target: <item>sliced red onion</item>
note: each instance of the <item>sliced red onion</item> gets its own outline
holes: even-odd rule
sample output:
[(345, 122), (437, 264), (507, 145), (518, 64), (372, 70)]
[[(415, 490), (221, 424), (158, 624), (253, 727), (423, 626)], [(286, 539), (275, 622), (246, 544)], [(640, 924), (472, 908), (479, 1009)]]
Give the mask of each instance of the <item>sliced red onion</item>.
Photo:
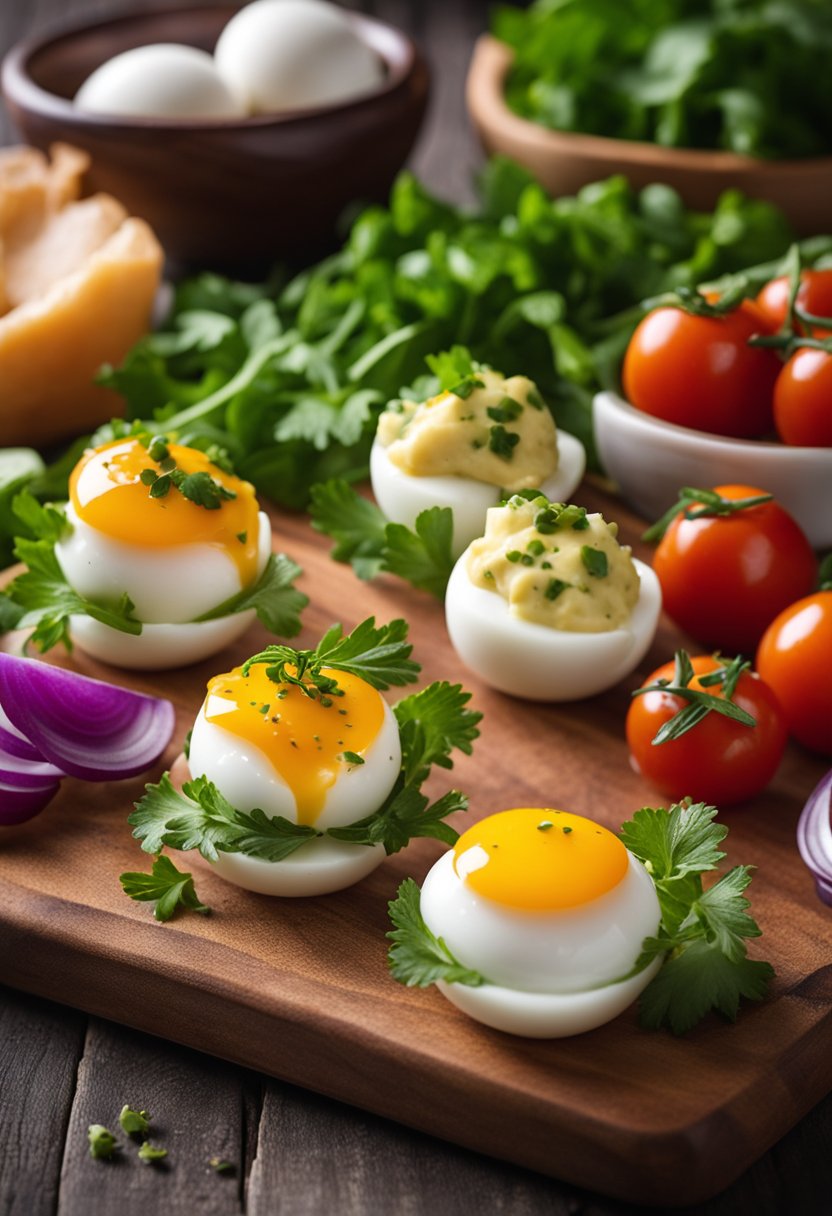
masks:
[(35, 761), (42, 761), (43, 757), (33, 745), (11, 724), (0, 705), (0, 747), (12, 755), (18, 756), (23, 759)]
[(55, 782), (33, 789), (17, 789), (0, 781), (0, 826), (10, 826), (23, 822), (37, 815), (47, 804), (59, 789), (59, 783)]
[(818, 896), (823, 902), (832, 906), (832, 771), (831, 769), (809, 796), (798, 822), (797, 841), (802, 859), (814, 876)]
[(34, 761), (15, 756), (0, 747), (0, 783), (19, 789), (37, 789), (56, 782), (66, 775), (62, 769), (42, 760)]
[(142, 772), (157, 760), (171, 738), (175, 722), (174, 709), (169, 701), (105, 683), (31, 659), (0, 653), (0, 702), (12, 726), (24, 736), (46, 760), (71, 776), (94, 781), (123, 778)]

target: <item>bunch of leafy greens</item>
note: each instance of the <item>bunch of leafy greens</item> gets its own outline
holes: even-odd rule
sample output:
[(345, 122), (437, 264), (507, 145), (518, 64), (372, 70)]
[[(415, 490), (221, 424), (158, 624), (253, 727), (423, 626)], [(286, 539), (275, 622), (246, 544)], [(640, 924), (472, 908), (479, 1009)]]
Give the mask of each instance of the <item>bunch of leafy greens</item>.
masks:
[(832, 110), (832, 81), (827, 67), (832, 49), (832, 9), (826, 0), (602, 0), (539, 0), (526, 11), (503, 6), (493, 15), (492, 32), (516, 52), (507, 85), (507, 102), (516, 113), (550, 128), (653, 142), (664, 146), (724, 149), (750, 156), (776, 158), (828, 155)]
[[(642, 970), (658, 956), (665, 962), (640, 997), (640, 1022), (648, 1029), (667, 1027), (676, 1035), (688, 1031), (713, 1009), (732, 1021), (737, 1017), (740, 999), (761, 1000), (774, 973), (770, 963), (748, 959), (745, 941), (760, 935), (760, 929), (748, 913), (749, 903), (744, 894), (751, 880), (751, 868), (739, 864), (704, 889), (701, 875), (715, 870), (726, 855), (718, 848), (729, 829), (714, 822), (717, 809), (701, 804), (683, 803), (660, 809), (643, 808), (621, 827), (620, 836), (626, 847), (644, 863), (654, 882), (662, 911), (658, 936), (646, 939), (630, 976)], [(393, 926), (389, 959), (393, 977), (406, 985), (425, 987), (440, 979), (475, 987), (489, 982), (485, 976), (464, 966), (428, 928), (420, 913), (419, 889), (411, 878), (405, 880), (389, 909)]]
[[(455, 748), (470, 755), (481, 714), (466, 708), (471, 696), (459, 686), (442, 680), (402, 699), (392, 707), (398, 723), (402, 754), (400, 774), (382, 806), (350, 825), (322, 830), (256, 809), (244, 812), (231, 805), (213, 783), (200, 774), (177, 792), (166, 773), (157, 785), (150, 785), (128, 820), (146, 852), (159, 854), (163, 846), (185, 851), (196, 848), (208, 861), (215, 861), (220, 852), (239, 853), (277, 863), (322, 835), (359, 846), (382, 844), (389, 855), (400, 850), (414, 837), (432, 837), (452, 846), (458, 835), (445, 821), (450, 814), (467, 808), (466, 796), (453, 789), (432, 803), (420, 790), (434, 766), (450, 770)], [(420, 668), (410, 658), (406, 621), (398, 620), (377, 627), (370, 617), (344, 637), (340, 626), (333, 626), (313, 651), (294, 651), (284, 646), (271, 646), (247, 662), (265, 664), (278, 692), (296, 685), (309, 697), (318, 698), (326, 711), (336, 713), (337, 671), (348, 672), (381, 690), (413, 682)], [(364, 763), (360, 756), (344, 752), (348, 764)], [(133, 898), (153, 898), (131, 891)], [(287, 665), (293, 671), (287, 682)]]

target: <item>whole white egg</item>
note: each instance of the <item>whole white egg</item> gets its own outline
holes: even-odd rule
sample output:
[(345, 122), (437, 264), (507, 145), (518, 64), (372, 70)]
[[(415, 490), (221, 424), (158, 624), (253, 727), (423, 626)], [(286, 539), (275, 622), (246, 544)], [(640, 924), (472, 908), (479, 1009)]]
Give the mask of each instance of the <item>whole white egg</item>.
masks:
[[(271, 682), (264, 664), (257, 664), (244, 674), (242, 668), (213, 678), (194, 725), (189, 750), (190, 774), (207, 778), (233, 806), (244, 812), (260, 809), (270, 816), (308, 824), (318, 830), (352, 825), (380, 808), (392, 789), (401, 769), (402, 754), (396, 717), (379, 692), (355, 676), (332, 671), (344, 693), (327, 706), (292, 687)], [(354, 884), (384, 860), (384, 846), (355, 845), (323, 836), (311, 839), (290, 856), (275, 862), (242, 854), (221, 853), (213, 868), (224, 878), (244, 888), (266, 894), (294, 896), (318, 895)]]
[(530, 1037), (559, 1037), (588, 1031), (616, 1016), (636, 998), (660, 967), (660, 960), (633, 974), (644, 939), (657, 933), (661, 915), (654, 884), (644, 867), (611, 832), (586, 818), (544, 808), (519, 808), (492, 815), (470, 828), (430, 871), (421, 890), (420, 911), (429, 931), (442, 940), (459, 963), (479, 973), (486, 981), (478, 986), (441, 981), (438, 985), (445, 996), (470, 1016), (495, 1028)]
[(70, 635), (82, 649), (102, 661), (133, 669), (178, 667), (207, 657), (239, 637), (255, 619), (253, 609), (203, 622), (196, 620), (258, 580), (273, 548), (269, 518), (258, 507), (252, 486), (214, 466), (203, 453), (171, 443), (170, 448), (183, 472), (207, 474), (229, 491), (230, 497), (213, 510), (194, 504), (173, 487), (164, 498), (153, 498), (139, 477), (148, 467), (157, 468), (140, 440), (132, 438), (103, 445), (87, 453), (72, 472), (66, 515), (70, 530), (55, 544), (55, 555), (70, 586), (80, 595), (98, 604), (116, 603), (126, 594), (134, 604), (134, 616), (144, 625), (139, 635), (125, 633), (84, 614), (70, 617)]
[(361, 38), (347, 15), (338, 7), (323, 0), (254, 0), (231, 19), (219, 37), (214, 54), (217, 70), (240, 106), (251, 113), (262, 114), (285, 112), (345, 102), (379, 88), (385, 77), (384, 67), (378, 54)]
[(211, 55), (194, 47), (171, 43), (141, 46), (122, 53), (105, 62), (88, 77), (75, 96), (75, 104), (81, 109), (106, 115), (179, 119), (231, 119), (243, 116), (246, 112), (222, 78)]
[[(456, 558), (476, 537), (481, 536), (488, 509), (498, 504), (504, 495), (500, 487), (462, 476), (415, 476), (408, 474), (391, 461), (386, 448), (376, 439), (371, 450), (370, 470), (373, 493), (380, 508), (388, 519), (413, 529), (419, 513), (434, 506), (451, 508), (453, 515), (452, 552)], [(558, 463), (556, 471), (541, 484), (541, 493), (552, 501), (568, 501), (583, 477), (586, 460), (585, 451), (580, 440), (559, 428), (557, 435)]]

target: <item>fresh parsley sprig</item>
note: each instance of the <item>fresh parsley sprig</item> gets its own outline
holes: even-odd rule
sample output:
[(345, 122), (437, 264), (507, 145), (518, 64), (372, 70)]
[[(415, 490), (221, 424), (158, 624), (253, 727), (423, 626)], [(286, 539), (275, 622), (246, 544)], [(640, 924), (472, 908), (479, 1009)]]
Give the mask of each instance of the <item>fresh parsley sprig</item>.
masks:
[(346, 481), (333, 479), (310, 488), (312, 527), (337, 541), (331, 553), (334, 560), (350, 563), (358, 578), (369, 580), (383, 573), (393, 574), (442, 600), (454, 563), (452, 548), (453, 516), (450, 508), (432, 507), (418, 514), (413, 531), (404, 525), (388, 521), (377, 506), (357, 493)]
[(652, 741), (652, 745), (659, 745), (680, 737), (692, 729), (710, 713), (715, 712), (748, 727), (757, 727), (756, 719), (732, 700), (740, 678), (752, 665), (740, 656), (723, 661), (714, 670), (699, 676), (699, 683), (703, 688), (720, 687), (723, 695), (717, 696), (689, 686), (696, 675), (689, 655), (683, 648), (675, 652), (675, 666), (673, 679), (661, 678), (633, 692), (633, 697), (659, 690), (682, 699), (686, 704), (660, 728)]
[[(760, 935), (760, 928), (749, 914), (745, 892), (751, 880), (751, 866), (737, 865), (705, 890), (701, 875), (715, 870), (726, 855), (719, 847), (729, 829), (713, 821), (718, 811), (707, 805), (680, 803), (665, 809), (643, 808), (621, 827), (620, 836), (625, 846), (642, 861), (653, 879), (661, 908), (661, 921), (656, 937), (647, 938), (629, 976), (646, 968), (657, 956), (665, 960), (640, 997), (640, 1021), (648, 1029), (667, 1027), (675, 1034), (685, 1033), (713, 1009), (734, 1021), (741, 999), (762, 1000), (774, 971), (769, 963), (748, 959), (745, 942)], [(386, 935), (392, 943), (388, 956), (392, 977), (409, 986), (425, 987), (440, 980), (477, 987), (490, 982), (482, 974), (467, 967), (454, 956), (442, 938), (433, 935), (420, 913), (420, 892), (413, 879), (405, 879), (388, 909), (394, 928)]]
[[(401, 769), (393, 788), (381, 807), (351, 825), (321, 830), (255, 809), (246, 813), (234, 807), (209, 780), (200, 775), (177, 791), (166, 773), (157, 785), (149, 785), (128, 820), (146, 852), (158, 854), (164, 846), (184, 851), (196, 849), (209, 861), (216, 861), (220, 852), (239, 853), (269, 861), (279, 862), (314, 839), (325, 836), (347, 843), (368, 846), (382, 844), (389, 855), (400, 850), (414, 837), (431, 837), (453, 845), (458, 835), (446, 822), (448, 815), (467, 809), (466, 796), (453, 789), (432, 803), (420, 790), (434, 766), (451, 769), (454, 749), (470, 755), (481, 714), (468, 708), (471, 695), (459, 686), (438, 681), (392, 706), (399, 726), (402, 754)], [(390, 678), (396, 671), (364, 665), (368, 655), (382, 651), (384, 643), (366, 648), (366, 644), (386, 635), (371, 619), (360, 626), (359, 643), (354, 642), (358, 629), (344, 639), (338, 626), (331, 629), (319, 645), (327, 654), (340, 655), (341, 670), (369, 671), (369, 682), (382, 687), (412, 677), (410, 668), (419, 668), (405, 654), (396, 682)], [(401, 622), (392, 622), (396, 645), (402, 642)], [(306, 678), (310, 677), (312, 659), (307, 661)]]
[(736, 1019), (741, 999), (762, 1000), (774, 971), (768, 962), (748, 959), (745, 942), (762, 932), (748, 912), (750, 904), (744, 894), (751, 880), (752, 866), (737, 865), (705, 890), (701, 875), (715, 870), (725, 855), (719, 848), (729, 829), (714, 821), (718, 811), (709, 805), (680, 803), (666, 809), (641, 808), (619, 831), (623, 843), (651, 872), (663, 914), (657, 937), (646, 939), (638, 965), (644, 965), (659, 955), (666, 961), (640, 997), (640, 1018), (642, 1025), (653, 1030), (666, 1025), (676, 1035), (687, 1032), (713, 1008), (731, 1021)]
[(416, 679), (420, 668), (410, 657), (412, 646), (407, 640), (407, 622), (400, 618), (377, 627), (373, 616), (362, 621), (350, 634), (344, 635), (341, 624), (332, 625), (314, 649), (296, 650), (286, 646), (273, 645), (253, 656), (242, 665), (245, 676), (254, 664), (267, 664), (267, 676), (277, 684), (296, 686), (310, 699), (320, 699), (325, 705), (335, 696), (343, 695), (336, 678), (322, 673), (324, 667), (354, 675), (381, 691), (412, 682)]
[[(181, 908), (195, 911), (204, 915), (210, 913), (210, 908), (201, 903), (196, 892), (192, 874), (178, 870), (169, 858), (161, 854), (155, 858), (150, 873), (138, 872), (124, 872), (118, 878), (126, 895), (135, 900), (154, 903), (154, 918), (165, 923)], [(120, 1118), (125, 1132), (148, 1130), (137, 1126), (126, 1127), (123, 1116), (130, 1109), (126, 1106)], [(147, 1112), (138, 1112), (143, 1115)]]

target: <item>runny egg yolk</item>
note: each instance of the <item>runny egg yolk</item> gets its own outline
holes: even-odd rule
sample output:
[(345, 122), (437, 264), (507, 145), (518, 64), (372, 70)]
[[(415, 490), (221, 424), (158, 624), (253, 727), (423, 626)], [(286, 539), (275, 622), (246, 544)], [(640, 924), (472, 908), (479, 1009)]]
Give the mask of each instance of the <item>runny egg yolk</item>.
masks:
[(454, 867), (458, 876), (477, 894), (498, 904), (526, 911), (547, 912), (577, 907), (595, 900), (611, 891), (625, 876), (629, 863), (627, 851), (622, 843), (613, 833), (584, 817), (552, 809), (518, 808), (492, 815), (472, 827), (459, 838), (454, 849)]
[(254, 582), (257, 569), (259, 525), (257, 499), (252, 485), (220, 469), (198, 450), (175, 444), (166, 445), (177, 468), (186, 474), (205, 473), (233, 495), (211, 510), (192, 501), (173, 486), (163, 497), (151, 497), (149, 487), (140, 481), (143, 470), (162, 471), (159, 464), (151, 460), (146, 446), (134, 438), (107, 443), (85, 454), (72, 472), (69, 488), (70, 501), (79, 519), (92, 528), (117, 541), (149, 549), (199, 543), (223, 550), (238, 567), (242, 588)]
[(292, 792), (297, 805), (297, 823), (313, 824), (323, 809), (328, 791), (354, 763), (345, 753), (361, 757), (377, 738), (384, 721), (384, 703), (378, 691), (356, 676), (324, 667), (323, 674), (336, 678), (343, 695), (333, 695), (331, 705), (322, 704), (319, 698), (310, 698), (297, 685), (276, 683), (268, 677), (266, 664), (254, 664), (245, 676), (240, 667), (209, 681), (204, 718), (260, 750)]

